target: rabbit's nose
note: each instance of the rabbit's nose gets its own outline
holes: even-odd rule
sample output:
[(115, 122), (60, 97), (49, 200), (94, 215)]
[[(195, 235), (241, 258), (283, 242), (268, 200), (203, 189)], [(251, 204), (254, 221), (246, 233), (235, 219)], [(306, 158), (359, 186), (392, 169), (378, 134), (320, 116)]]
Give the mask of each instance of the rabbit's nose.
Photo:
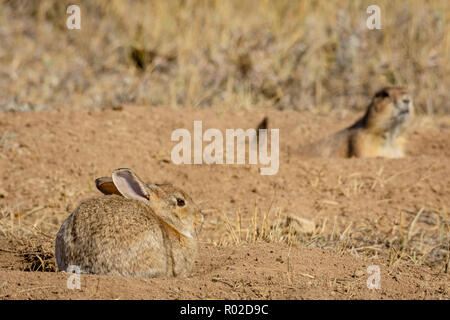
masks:
[(405, 98), (401, 101), (405, 104), (409, 104), (411, 100), (409, 98)]

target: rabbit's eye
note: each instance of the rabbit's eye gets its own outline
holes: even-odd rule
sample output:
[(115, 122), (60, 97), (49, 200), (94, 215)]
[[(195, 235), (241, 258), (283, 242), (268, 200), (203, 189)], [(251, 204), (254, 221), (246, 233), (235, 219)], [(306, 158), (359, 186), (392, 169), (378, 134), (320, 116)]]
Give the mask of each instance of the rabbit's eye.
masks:
[(183, 199), (177, 198), (177, 204), (180, 208), (181, 207), (185, 205), (185, 201)]

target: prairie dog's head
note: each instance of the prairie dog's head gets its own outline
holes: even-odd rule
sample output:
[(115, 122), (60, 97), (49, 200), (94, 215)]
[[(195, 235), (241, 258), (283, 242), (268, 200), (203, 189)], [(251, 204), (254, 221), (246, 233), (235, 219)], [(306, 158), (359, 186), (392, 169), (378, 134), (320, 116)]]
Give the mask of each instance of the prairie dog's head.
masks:
[(163, 221), (180, 234), (188, 238), (196, 238), (201, 229), (203, 222), (203, 216), (200, 209), (194, 202), (191, 197), (182, 190), (169, 184), (146, 184), (129, 169), (124, 168), (115, 170), (112, 174), (112, 178), (106, 177), (96, 179), (96, 187), (103, 193), (107, 195), (112, 194), (117, 194), (129, 199), (139, 200), (146, 204)]
[(368, 108), (367, 113), (368, 126), (377, 130), (395, 132), (405, 126), (413, 114), (413, 99), (405, 88), (397, 87), (388, 87), (377, 92), (374, 96), (371, 103)]

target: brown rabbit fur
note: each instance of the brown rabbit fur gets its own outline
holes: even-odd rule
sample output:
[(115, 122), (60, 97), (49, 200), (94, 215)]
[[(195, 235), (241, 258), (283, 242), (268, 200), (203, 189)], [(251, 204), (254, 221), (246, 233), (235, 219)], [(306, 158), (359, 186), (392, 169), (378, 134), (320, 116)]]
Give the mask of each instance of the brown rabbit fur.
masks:
[(96, 182), (97, 187), (106, 195), (96, 197), (83, 201), (63, 223), (56, 237), (55, 246), (55, 255), (59, 270), (64, 271), (71, 265), (77, 265), (83, 273), (89, 273), (141, 277), (180, 276), (189, 272), (196, 257), (197, 249), (197, 234), (201, 227), (203, 217), (192, 199), (183, 191), (171, 185), (144, 184), (130, 169), (118, 169), (113, 172), (113, 178), (99, 178)]

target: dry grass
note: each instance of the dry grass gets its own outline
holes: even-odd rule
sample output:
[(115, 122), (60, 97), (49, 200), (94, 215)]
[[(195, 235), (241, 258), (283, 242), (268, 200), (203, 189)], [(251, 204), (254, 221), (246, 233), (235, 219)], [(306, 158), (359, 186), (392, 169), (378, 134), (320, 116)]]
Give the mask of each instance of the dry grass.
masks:
[[(280, 208), (273, 206), (264, 212), (255, 206), (253, 213), (236, 210), (233, 214), (222, 212), (217, 220), (209, 221), (218, 237), (204, 240), (218, 246), (238, 246), (244, 244), (253, 244), (257, 242), (278, 243), (330, 250), (338, 253), (349, 252), (357, 256), (373, 257), (380, 256), (387, 258), (391, 267), (404, 262), (435, 267), (448, 274), (450, 251), (450, 212), (448, 208), (411, 210), (398, 209), (399, 219), (394, 220), (390, 228), (381, 227), (376, 220), (358, 224), (345, 222), (336, 215), (333, 220), (323, 218), (313, 221), (283, 214)], [(53, 246), (55, 226), (49, 229), (49, 215), (41, 215), (37, 218), (25, 217), (3, 207), (0, 217), (0, 236), (4, 236), (11, 243), (6, 248), (13, 248), (14, 253), (21, 258), (24, 271), (55, 271)], [(52, 231), (44, 232), (43, 229)]]
[(179, 106), (217, 106), (238, 108), (267, 107), (308, 109), (325, 111), (331, 108), (363, 108), (374, 91), (385, 85), (406, 85), (412, 90), (419, 113), (449, 113), (450, 62), (449, 21), (450, 3), (446, 0), (377, 1), (382, 11), (382, 31), (371, 31), (366, 28), (367, 8), (372, 2), (363, 0), (357, 1), (237, 1), (157, 1), (105, 0), (79, 1), (82, 12), (82, 31), (71, 31), (65, 28), (67, 0), (28, 1), (24, 0), (0, 0), (0, 110), (38, 110), (55, 107), (79, 108), (131, 104)]
[(233, 218), (226, 214), (222, 214), (223, 219), (217, 220), (216, 225), (220, 238), (211, 241), (218, 246), (231, 246), (256, 243), (261, 241), (271, 243), (278, 242), (311, 248), (320, 248), (334, 251), (338, 253), (349, 252), (357, 256), (375, 257), (380, 256), (388, 258), (389, 266), (394, 266), (402, 261), (416, 265), (426, 265), (439, 268), (443, 272), (448, 273), (450, 250), (450, 224), (448, 218), (449, 212), (430, 210), (426, 212), (423, 208), (417, 212), (406, 210), (400, 211), (400, 224), (394, 223), (391, 228), (384, 230), (375, 221), (367, 224), (354, 225), (351, 221), (348, 225), (343, 224), (336, 216), (333, 222), (326, 219), (320, 219), (314, 222), (296, 217), (283, 216), (278, 208), (275, 212), (269, 211), (262, 213), (256, 207), (253, 219), (243, 219), (243, 215), (237, 210)]
[[(389, 211), (398, 212), (398, 218), (394, 217), (382, 222), (383, 218), (374, 218), (369, 220), (349, 219), (336, 214), (332, 221), (326, 218), (321, 218), (311, 221), (295, 216), (283, 215), (282, 210), (273, 204), (264, 212), (255, 206), (254, 212), (242, 212), (238, 210), (232, 213), (221, 212), (219, 220), (211, 222), (221, 235), (212, 241), (215, 245), (222, 246), (249, 244), (259, 241), (268, 242), (281, 242), (290, 245), (295, 244), (301, 246), (331, 250), (339, 253), (350, 252), (357, 256), (383, 256), (387, 258), (391, 267), (401, 262), (437, 267), (448, 274), (450, 251), (450, 207), (429, 205), (420, 209), (392, 206)], [(375, 200), (375, 205), (377, 201), (390, 201), (391, 193), (407, 193), (411, 188), (422, 187), (434, 166), (432, 166), (422, 172), (419, 178), (407, 184), (399, 185), (394, 179), (417, 169), (413, 168), (397, 172), (393, 175), (386, 175), (381, 168), (378, 172), (368, 173), (355, 173), (343, 178), (338, 173), (336, 177), (321, 177), (321, 173), (312, 171), (310, 184), (312, 189), (325, 197), (315, 204), (316, 215), (328, 206), (344, 205), (345, 210), (352, 211), (351, 204), (355, 201), (374, 194), (384, 195), (382, 199)]]
[[(19, 268), (24, 271), (55, 272), (56, 270), (56, 266), (54, 257), (53, 240), (43, 236), (42, 234), (37, 233), (30, 236), (19, 235), (7, 232), (5, 235), (6, 237), (1, 239), (2, 243), (0, 250), (3, 253), (13, 254), (18, 261), (11, 261), (11, 268), (14, 269)], [(7, 268), (4, 261), (2, 268)]]
[[(309, 169), (310, 191), (320, 193), (323, 197), (313, 205), (316, 216), (323, 210), (338, 205), (351, 213), (350, 218), (336, 214), (331, 218), (318, 218), (314, 220), (301, 219), (301, 211), (292, 216), (285, 215), (282, 209), (276, 205), (277, 196), (275, 191), (269, 209), (262, 209), (255, 205), (252, 212), (236, 209), (232, 213), (214, 209), (204, 209), (204, 212), (219, 211), (212, 215), (216, 219), (207, 219), (206, 228), (212, 230), (204, 240), (217, 246), (238, 246), (244, 244), (253, 244), (257, 242), (280, 243), (311, 248), (320, 248), (340, 253), (349, 252), (357, 256), (373, 257), (380, 256), (387, 258), (391, 267), (405, 262), (417, 265), (427, 265), (448, 273), (450, 254), (450, 209), (444, 205), (426, 204), (419, 208), (411, 208), (406, 204), (389, 206), (389, 219), (384, 219), (386, 214), (369, 219), (352, 219), (357, 212), (353, 204), (362, 199), (377, 197), (369, 205), (374, 206), (380, 201), (390, 201), (391, 193), (406, 193), (413, 188), (425, 188), (427, 179), (433, 166), (421, 170), (420, 176), (408, 183), (400, 184), (396, 179), (419, 169), (413, 167), (387, 175), (381, 167), (378, 171), (361, 173), (357, 172), (343, 177), (338, 171), (335, 175), (324, 175), (321, 169)], [(52, 202), (60, 202), (58, 192), (56, 197), (45, 206), (32, 206), (19, 203), (13, 207), (0, 207), (0, 237), (4, 236), (12, 244), (6, 248), (13, 249), (23, 262), (24, 270), (54, 270), (53, 246), (54, 236), (67, 213), (58, 206), (52, 206)]]
[(27, 212), (24, 212), (17, 208), (0, 207), (0, 239), (1, 241), (0, 250), (14, 254), (20, 261), (22, 271), (36, 271), (51, 272), (56, 271), (54, 255), (54, 242), (53, 229), (48, 233), (41, 229), (48, 229), (49, 220), (49, 216), (45, 214), (33, 216), (34, 213), (42, 212), (43, 207), (37, 207)]

